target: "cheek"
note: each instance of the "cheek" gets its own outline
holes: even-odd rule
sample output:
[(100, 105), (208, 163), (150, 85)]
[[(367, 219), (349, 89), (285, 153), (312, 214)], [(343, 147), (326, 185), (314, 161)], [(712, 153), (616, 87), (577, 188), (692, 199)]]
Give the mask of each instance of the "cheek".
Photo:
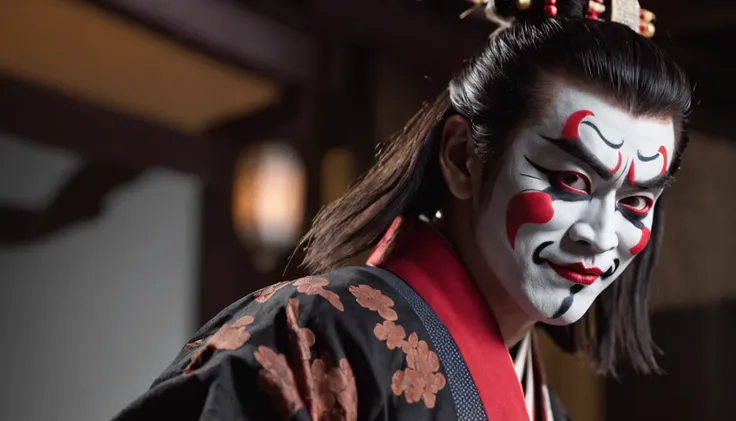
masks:
[(632, 255), (637, 255), (642, 252), (645, 248), (649, 241), (651, 236), (651, 232), (649, 228), (645, 227), (641, 231), (640, 238), (636, 245), (630, 248), (629, 250)]
[(545, 224), (553, 219), (555, 212), (552, 203), (552, 198), (546, 193), (537, 191), (519, 193), (511, 199), (506, 211), (506, 232), (510, 247), (514, 250), (515, 246), (517, 233), (521, 227), (529, 223), (538, 224)]
[(632, 258), (641, 253), (647, 245), (651, 236), (651, 216), (642, 221), (641, 227), (636, 227), (630, 222), (621, 217), (619, 223), (620, 223), (619, 234), (621, 248), (623, 253), (622, 257), (627, 258)]
[(543, 231), (548, 240), (560, 240), (552, 232), (560, 234), (565, 232), (579, 219), (581, 214), (585, 209), (587, 202), (569, 202), (553, 199), (548, 193), (541, 191), (525, 191), (512, 197), (505, 209), (504, 219), (505, 223), (505, 233), (509, 246), (512, 250), (519, 249), (524, 241), (542, 241), (538, 239), (532, 240), (530, 239)]

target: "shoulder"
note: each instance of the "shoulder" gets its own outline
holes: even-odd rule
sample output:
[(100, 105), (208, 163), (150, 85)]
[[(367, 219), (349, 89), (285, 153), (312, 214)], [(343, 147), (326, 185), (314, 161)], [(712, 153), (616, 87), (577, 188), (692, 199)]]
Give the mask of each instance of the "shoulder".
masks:
[(411, 324), (418, 323), (410, 307), (391, 286), (393, 275), (380, 268), (356, 266), (344, 268), (325, 274), (275, 283), (252, 293), (231, 304), (198, 330), (181, 350), (172, 364), (159, 376), (154, 385), (181, 374), (190, 372), (204, 363), (203, 357), (210, 357), (213, 350), (234, 350), (245, 344), (271, 346), (272, 338), (289, 334), (297, 325), (308, 330), (337, 351), (344, 351), (342, 343), (346, 340), (359, 341), (369, 348), (380, 345), (365, 338), (375, 336), (376, 326), (381, 325), (390, 330), (397, 330), (393, 325), (402, 315), (402, 322)]
[[(393, 286), (399, 279), (385, 270), (369, 267), (349, 267), (326, 274), (277, 283), (250, 294), (224, 310), (197, 333), (147, 395), (131, 408), (136, 411), (145, 409), (151, 413), (168, 402), (160, 396), (182, 397), (185, 390), (194, 390), (198, 395), (186, 399), (201, 402), (219, 401), (218, 408), (229, 405), (239, 412), (255, 414), (255, 419), (274, 419), (271, 411), (280, 410), (287, 420), (301, 410), (318, 417), (323, 411), (344, 413), (348, 419), (376, 419), (388, 414), (415, 419), (454, 419), (453, 405), (438, 358), (420, 320)], [(269, 398), (273, 406), (240, 402), (241, 395), (256, 403)], [(359, 385), (361, 405), (357, 404)]]
[[(301, 317), (306, 321), (316, 317), (320, 319), (330, 318), (334, 321), (343, 318), (350, 320), (360, 313), (364, 315), (358, 321), (366, 323), (382, 319), (394, 321), (398, 320), (399, 312), (406, 317), (411, 317), (410, 306), (394, 288), (397, 278), (389, 272), (380, 268), (355, 266), (344, 268), (322, 275), (304, 277), (293, 281), (279, 283), (255, 292), (245, 299), (246, 303), (250, 301), (252, 309), (269, 317), (281, 310), (294, 305), (294, 299), (298, 300), (301, 311)], [(262, 304), (259, 309), (251, 303)], [(372, 312), (376, 317), (366, 317)]]
[[(385, 270), (372, 267), (347, 267), (323, 275), (306, 277), (286, 283), (277, 284), (255, 293), (253, 301), (260, 302), (261, 306), (251, 305), (248, 313), (253, 315), (255, 322), (252, 330), (254, 335), (261, 330), (278, 329), (281, 325), (291, 329), (307, 329), (315, 336), (316, 342), (314, 352), (318, 355), (327, 350), (338, 358), (344, 357), (361, 358), (362, 354), (372, 357), (380, 348), (392, 350), (401, 347), (402, 343), (421, 323), (411, 307), (392, 286), (397, 278)], [(400, 358), (395, 361), (387, 355), (385, 362), (400, 364)]]

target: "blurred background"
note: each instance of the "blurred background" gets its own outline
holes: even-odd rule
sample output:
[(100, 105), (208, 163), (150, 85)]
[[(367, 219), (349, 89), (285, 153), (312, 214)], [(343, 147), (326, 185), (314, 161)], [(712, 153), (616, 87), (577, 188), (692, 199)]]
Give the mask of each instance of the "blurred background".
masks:
[[(108, 419), (147, 389), (198, 326), (232, 301), (267, 284), (300, 276), (300, 254), (284, 272), (295, 243), (320, 206), (337, 198), (370, 163), (377, 143), (399, 130), (424, 101), (431, 100), (458, 65), (480, 47), (494, 25), (475, 16), (458, 19), (471, 4), (460, 0), (89, 0), (0, 0), (0, 295), (3, 389), (0, 399), (0, 419), (16, 421), (87, 421)], [(736, 36), (736, 2), (725, 0), (648, 0), (642, 6), (658, 15), (655, 41), (681, 62), (697, 83), (691, 142), (678, 182), (668, 195), (669, 208), (664, 253), (653, 291), (654, 331), (666, 376), (646, 377), (625, 373), (617, 380), (600, 379), (582, 362), (543, 344), (548, 373), (574, 420), (732, 420), (730, 393), (736, 389), (736, 360), (732, 357), (736, 327), (736, 276), (729, 263), (734, 251), (734, 167), (736, 163), (736, 65), (730, 56)]]

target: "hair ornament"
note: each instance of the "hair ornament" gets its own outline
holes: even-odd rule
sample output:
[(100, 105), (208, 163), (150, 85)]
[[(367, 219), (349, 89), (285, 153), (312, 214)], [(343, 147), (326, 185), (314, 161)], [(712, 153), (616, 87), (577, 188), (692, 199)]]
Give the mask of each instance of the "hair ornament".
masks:
[(545, 5), (544, 10), (545, 16), (550, 17), (556, 17), (557, 15), (558, 10), (556, 4), (557, 4), (557, 0), (545, 0)]
[[(587, 6), (585, 17), (589, 19), (622, 23), (646, 38), (651, 38), (655, 32), (655, 15), (651, 11), (641, 8), (638, 0), (589, 0)], [(482, 8), (487, 19), (503, 27), (507, 27), (512, 24), (514, 19), (501, 16), (497, 13), (494, 0), (465, 0), (474, 4), (459, 16), (464, 18), (477, 10)], [(544, 16), (551, 18), (558, 17), (558, 0), (513, 0), (510, 5), (521, 15), (537, 3), (541, 7), (540, 2), (544, 2)]]
[(648, 38), (651, 38), (655, 32), (655, 28), (654, 21), (657, 17), (651, 11), (644, 9), (640, 9), (640, 18), (639, 33)]
[[(492, 22), (503, 28), (510, 26), (514, 20), (502, 17), (497, 13), (494, 0), (465, 0), (474, 4), (470, 8), (466, 10), (460, 15), (460, 20), (465, 18), (479, 9), (483, 7), (484, 14), (487, 19)], [(527, 10), (531, 5), (533, 0), (515, 0), (516, 6), (519, 10)]]
[(532, 0), (516, 0), (516, 6), (518, 9), (523, 11), (528, 9), (531, 5), (532, 4)]
[(647, 38), (651, 38), (655, 32), (655, 27), (653, 23), (655, 16), (651, 11), (641, 8), (638, 0), (608, 0), (610, 12), (608, 20), (626, 25), (639, 34)]
[(601, 15), (607, 10), (604, 4), (604, 0), (590, 0), (588, 3), (588, 7), (586, 17), (590, 19), (598, 20), (600, 15)]

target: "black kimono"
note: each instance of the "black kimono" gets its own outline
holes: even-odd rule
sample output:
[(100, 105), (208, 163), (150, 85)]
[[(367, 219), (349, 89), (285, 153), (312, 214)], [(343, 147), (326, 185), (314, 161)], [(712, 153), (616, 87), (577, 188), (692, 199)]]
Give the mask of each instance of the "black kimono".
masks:
[(396, 221), (365, 267), (344, 268), (325, 275), (278, 283), (246, 296), (220, 313), (194, 336), (149, 391), (119, 414), (115, 420), (376, 420), (482, 420), (517, 421), (533, 419), (547, 421), (567, 419), (550, 397), (534, 347), (530, 347), (525, 379), (525, 390), (489, 308), (455, 256), (429, 226), (418, 220)]

